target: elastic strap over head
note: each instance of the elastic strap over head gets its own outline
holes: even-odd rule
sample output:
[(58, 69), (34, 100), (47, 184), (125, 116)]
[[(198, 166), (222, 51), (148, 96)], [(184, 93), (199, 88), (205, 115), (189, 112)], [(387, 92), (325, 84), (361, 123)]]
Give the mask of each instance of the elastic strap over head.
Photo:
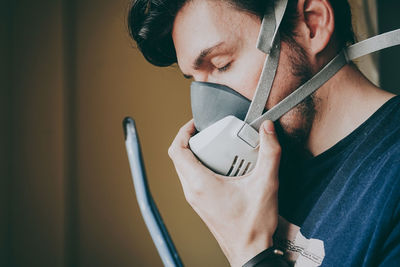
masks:
[(258, 83), (256, 91), (245, 119), (245, 123), (250, 123), (262, 114), (264, 110), (275, 76), (278, 65), (280, 52), (280, 40), (278, 31), (286, 9), (288, 0), (275, 0), (273, 7), (267, 9), (261, 24), (261, 27), (257, 43), (257, 48), (267, 54), (263, 69)]

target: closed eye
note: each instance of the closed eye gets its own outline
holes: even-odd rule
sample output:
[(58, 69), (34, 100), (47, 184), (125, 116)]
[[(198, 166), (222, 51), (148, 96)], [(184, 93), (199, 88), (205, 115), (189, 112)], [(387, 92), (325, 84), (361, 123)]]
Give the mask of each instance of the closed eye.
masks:
[(217, 68), (218, 72), (224, 72), (228, 70), (231, 65), (231, 62), (229, 63), (224, 66), (220, 68)]

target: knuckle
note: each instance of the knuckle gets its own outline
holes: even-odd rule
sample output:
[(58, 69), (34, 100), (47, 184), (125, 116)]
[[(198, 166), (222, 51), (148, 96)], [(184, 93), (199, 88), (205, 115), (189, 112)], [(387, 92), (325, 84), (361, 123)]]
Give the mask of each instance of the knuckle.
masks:
[(202, 182), (198, 181), (193, 181), (193, 179), (190, 183), (186, 183), (184, 187), (184, 195), (187, 202), (193, 207), (200, 203), (204, 197), (206, 190), (205, 186)]
[(180, 135), (186, 132), (186, 125), (182, 125), (184, 126), (181, 126), (178, 132), (179, 136)]
[(192, 182), (190, 186), (191, 188), (191, 195), (196, 198), (198, 198), (202, 195), (204, 191), (204, 187), (202, 183), (198, 182), (193, 182), (193, 184)]
[(173, 158), (175, 154), (175, 150), (176, 150), (174, 146), (172, 144), (168, 149), (168, 154), (171, 159)]
[(192, 193), (187, 191), (185, 191), (184, 194), (186, 200), (189, 205), (194, 206), (196, 205), (196, 200), (194, 199), (196, 199)]

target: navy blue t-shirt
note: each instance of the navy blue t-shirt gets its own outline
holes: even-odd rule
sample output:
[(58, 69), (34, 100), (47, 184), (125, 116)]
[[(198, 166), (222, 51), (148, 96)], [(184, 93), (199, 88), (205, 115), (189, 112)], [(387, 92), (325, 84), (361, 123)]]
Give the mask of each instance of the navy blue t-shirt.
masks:
[(297, 262), (297, 266), (400, 266), (400, 96), (396, 96), (388, 101), (360, 126), (350, 134), (325, 152), (315, 157), (310, 157), (294, 153), (283, 153), (280, 175), (279, 212), (286, 224), (286, 229), (279, 229), (280, 236), (276, 237), (276, 243), (291, 254), (292, 260)]

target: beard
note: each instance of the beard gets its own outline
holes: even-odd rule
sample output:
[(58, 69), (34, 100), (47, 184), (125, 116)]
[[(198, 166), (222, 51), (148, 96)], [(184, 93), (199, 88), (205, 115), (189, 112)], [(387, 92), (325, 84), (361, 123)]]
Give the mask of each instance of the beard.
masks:
[[(305, 99), (286, 114), (279, 119), (279, 123), (277, 126), (277, 131), (281, 144), (285, 148), (290, 149), (292, 152), (296, 151), (304, 153), (306, 150), (306, 146), (316, 113), (316, 104), (318, 100), (313, 93)], [(298, 78), (298, 83), (294, 86), (293, 91), (294, 91), (314, 76), (309, 63), (306, 51), (291, 38), (288, 38), (284, 41), (289, 45), (291, 56), (290, 54), (291, 71), (294, 76)]]

